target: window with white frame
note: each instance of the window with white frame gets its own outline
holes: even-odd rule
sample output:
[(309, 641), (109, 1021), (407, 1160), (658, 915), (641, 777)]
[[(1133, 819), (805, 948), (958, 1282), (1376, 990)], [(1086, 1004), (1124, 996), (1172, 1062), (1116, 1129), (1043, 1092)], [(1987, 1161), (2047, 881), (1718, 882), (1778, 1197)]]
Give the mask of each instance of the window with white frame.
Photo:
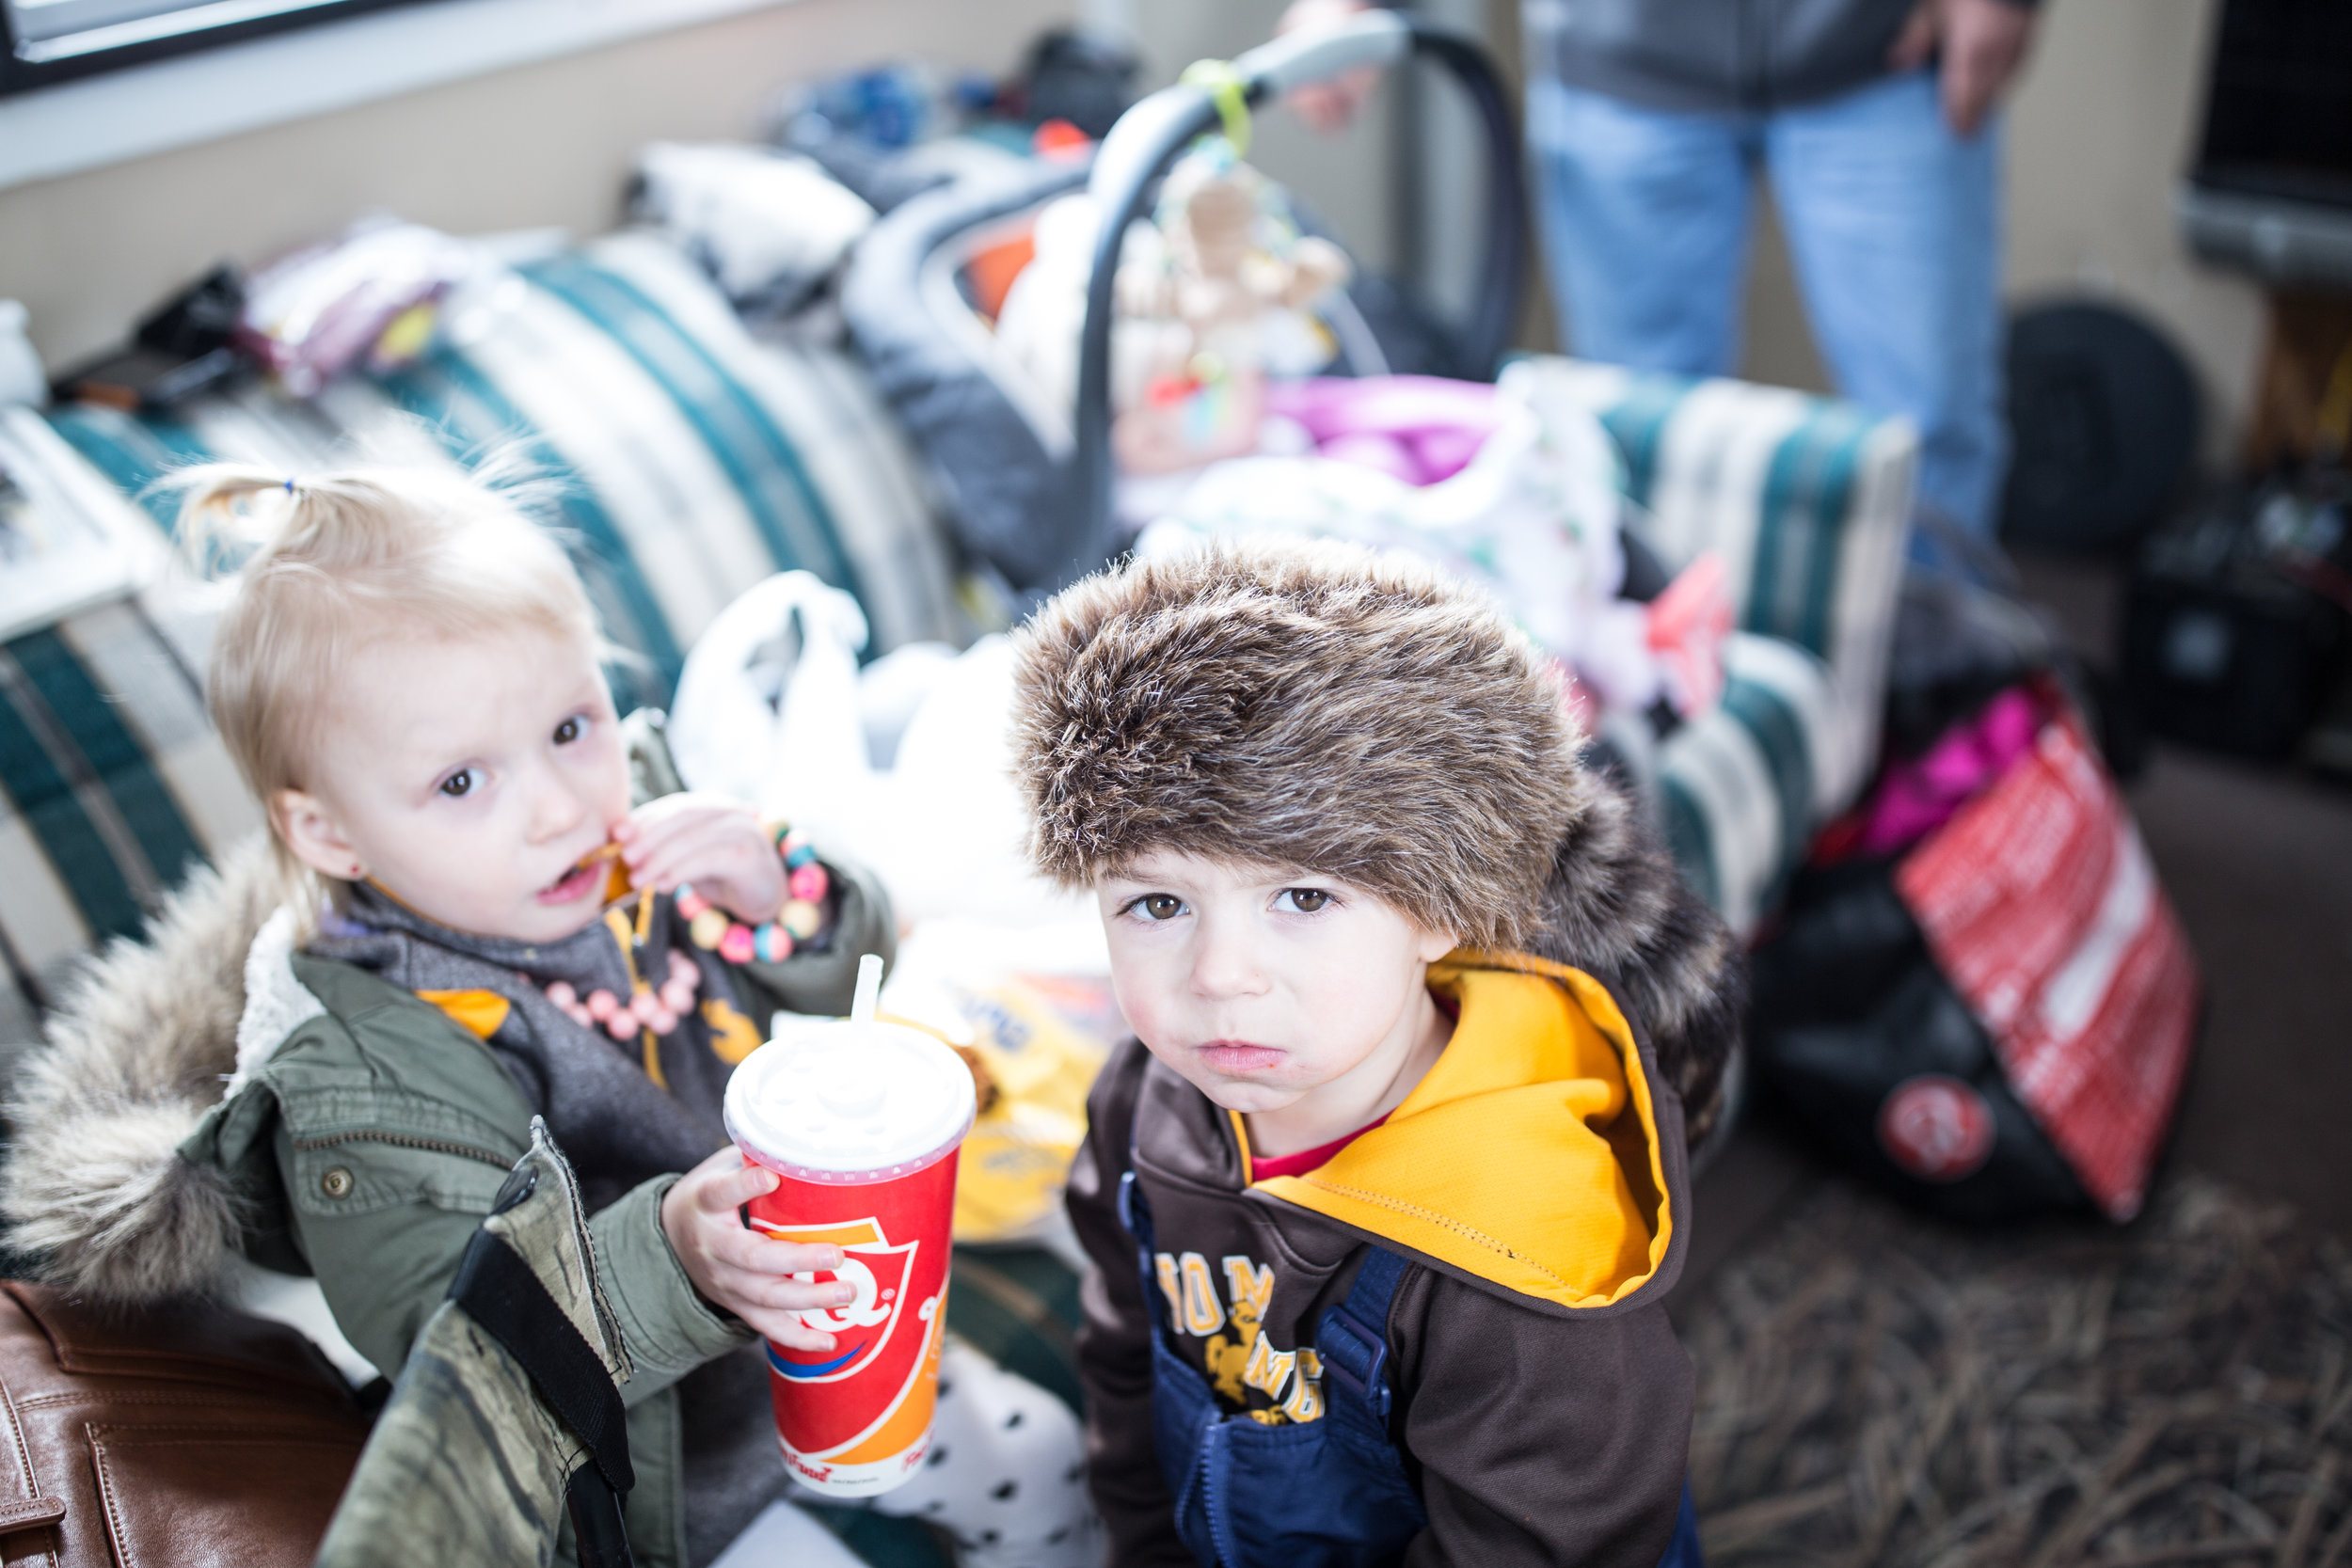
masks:
[(0, 94), (21, 91), (393, 3), (402, 0), (0, 0), (0, 24), (7, 48), (0, 55)]

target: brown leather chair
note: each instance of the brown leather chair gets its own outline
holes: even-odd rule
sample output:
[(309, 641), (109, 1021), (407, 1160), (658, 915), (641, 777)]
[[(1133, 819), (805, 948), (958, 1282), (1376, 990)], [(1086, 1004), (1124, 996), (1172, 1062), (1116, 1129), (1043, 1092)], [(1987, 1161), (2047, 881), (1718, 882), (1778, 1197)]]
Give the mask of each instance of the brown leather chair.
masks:
[(125, 1311), (77, 1302), (48, 1287), (0, 1281), (0, 1564), (40, 1563), (65, 1568), (304, 1568), (310, 1564), (369, 1433), (369, 1417), (316, 1347), (291, 1328), (213, 1304), (191, 1303)]

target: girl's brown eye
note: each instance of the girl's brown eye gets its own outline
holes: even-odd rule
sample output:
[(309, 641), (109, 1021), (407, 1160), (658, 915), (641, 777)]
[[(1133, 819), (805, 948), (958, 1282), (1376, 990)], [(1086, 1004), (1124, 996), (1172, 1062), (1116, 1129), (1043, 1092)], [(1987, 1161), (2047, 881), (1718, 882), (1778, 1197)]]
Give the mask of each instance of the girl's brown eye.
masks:
[(582, 728), (580, 721), (575, 717), (565, 719), (556, 728), (553, 737), (555, 743), (559, 745), (567, 744), (579, 738)]
[(1285, 892), (1297, 912), (1311, 913), (1318, 912), (1327, 907), (1331, 896), (1327, 891), (1318, 889), (1290, 889)]
[(1162, 894), (1147, 895), (1138, 902), (1147, 917), (1155, 921), (1163, 921), (1174, 918), (1183, 909), (1182, 900), (1172, 895)]

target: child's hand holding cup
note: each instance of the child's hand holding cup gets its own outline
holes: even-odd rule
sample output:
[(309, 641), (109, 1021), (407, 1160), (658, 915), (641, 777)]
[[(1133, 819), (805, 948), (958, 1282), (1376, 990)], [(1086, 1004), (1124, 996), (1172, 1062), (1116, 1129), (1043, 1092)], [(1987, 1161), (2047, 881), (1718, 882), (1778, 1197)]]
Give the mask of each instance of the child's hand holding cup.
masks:
[(767, 1336), (772, 1397), (786, 1465), (805, 1486), (839, 1497), (869, 1496), (896, 1487), (914, 1472), (929, 1449), (945, 1316), (958, 1149), (976, 1116), (974, 1080), (963, 1060), (948, 1045), (918, 1030), (874, 1020), (882, 960), (870, 954), (863, 959), (850, 1019), (801, 1022), (752, 1053), (731, 1077), (725, 1099), (725, 1125), (752, 1168), (737, 1172), (723, 1191), (743, 1193), (755, 1247), (794, 1247), (803, 1259), (822, 1250), (835, 1260), (767, 1289), (780, 1304), (810, 1290), (831, 1291), (830, 1301), (789, 1310), (782, 1334), (740, 1312)]

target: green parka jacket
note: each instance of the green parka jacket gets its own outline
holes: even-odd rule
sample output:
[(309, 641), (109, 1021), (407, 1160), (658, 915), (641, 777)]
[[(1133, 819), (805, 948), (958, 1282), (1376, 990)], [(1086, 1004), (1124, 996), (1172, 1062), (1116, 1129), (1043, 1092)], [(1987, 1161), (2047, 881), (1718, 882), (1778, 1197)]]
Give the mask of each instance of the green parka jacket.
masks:
[[(177, 1146), (165, 1186), (213, 1188), (236, 1227), (229, 1244), (251, 1261), (285, 1274), (315, 1275), (346, 1339), (389, 1377), (396, 1377), (509, 1171), (531, 1147), (532, 1107), (489, 1047), (438, 1008), (371, 973), (270, 943), (265, 928), (246, 956), (235, 1056), (246, 1064)], [(661, 1230), (658, 1209), (675, 1174), (646, 1180), (590, 1218), (597, 1262), (634, 1373), (623, 1388), (637, 1481), (627, 1509), (632, 1548), (643, 1568), (686, 1568), (681, 1430), (675, 1383), (702, 1363), (750, 1342), (751, 1331), (698, 1296)], [(834, 939), (826, 952), (737, 967), (748, 1013), (763, 1027), (772, 1008), (837, 1015), (847, 1010), (860, 953), (893, 954), (896, 931), (885, 895), (870, 876), (828, 855), (840, 898)], [(97, 1237), (59, 1237), (28, 1221), (43, 1177), (61, 1174), (20, 1139), (6, 1195), (16, 1239), (55, 1254), (58, 1272), (103, 1294), (131, 1294), (91, 1260)], [(657, 728), (632, 718), (632, 761), (641, 800), (678, 787)], [(185, 1247), (169, 1214), (134, 1215), (157, 1232), (151, 1246)], [(185, 908), (162, 919), (151, 939), (168, 952)]]

